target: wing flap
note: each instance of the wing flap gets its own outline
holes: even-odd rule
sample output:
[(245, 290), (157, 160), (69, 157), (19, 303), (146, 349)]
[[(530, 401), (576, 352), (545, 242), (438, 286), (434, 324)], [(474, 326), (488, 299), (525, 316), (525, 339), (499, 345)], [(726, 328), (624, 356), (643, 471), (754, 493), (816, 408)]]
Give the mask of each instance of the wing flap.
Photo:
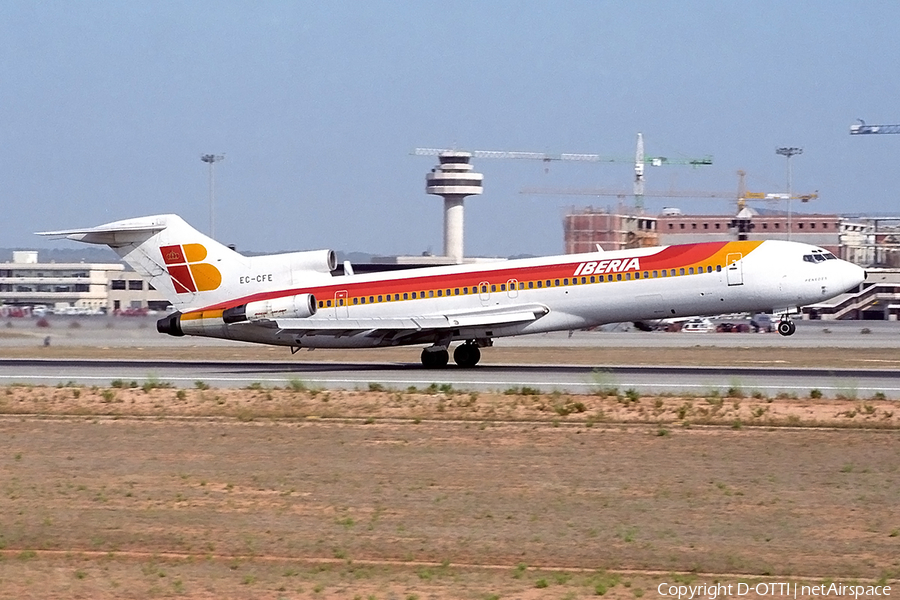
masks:
[(529, 304), (461, 311), (438, 315), (428, 315), (397, 318), (332, 318), (316, 316), (307, 318), (279, 319), (274, 322), (280, 330), (290, 332), (299, 332), (305, 335), (333, 335), (338, 336), (364, 333), (369, 336), (392, 332), (434, 331), (467, 327), (499, 325), (536, 320), (549, 312), (549, 308), (541, 304)]

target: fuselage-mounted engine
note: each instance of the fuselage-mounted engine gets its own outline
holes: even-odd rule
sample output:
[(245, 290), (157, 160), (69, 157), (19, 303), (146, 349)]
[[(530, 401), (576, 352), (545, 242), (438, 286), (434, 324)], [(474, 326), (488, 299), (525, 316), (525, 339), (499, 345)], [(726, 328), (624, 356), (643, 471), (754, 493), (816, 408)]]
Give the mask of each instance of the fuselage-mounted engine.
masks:
[(236, 323), (246, 321), (252, 322), (264, 320), (270, 320), (290, 318), (306, 318), (314, 315), (317, 311), (317, 302), (314, 295), (306, 293), (297, 295), (252, 302), (223, 310), (223, 319), (224, 323)]

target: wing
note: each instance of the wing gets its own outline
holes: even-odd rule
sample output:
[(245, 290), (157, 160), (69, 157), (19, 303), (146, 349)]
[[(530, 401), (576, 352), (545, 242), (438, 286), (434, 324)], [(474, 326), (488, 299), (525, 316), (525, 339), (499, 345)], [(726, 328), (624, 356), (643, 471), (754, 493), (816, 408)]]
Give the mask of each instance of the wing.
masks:
[(272, 324), (282, 332), (300, 336), (322, 336), (339, 337), (362, 336), (379, 339), (382, 344), (395, 344), (428, 343), (454, 330), (471, 327), (497, 326), (534, 321), (549, 313), (550, 309), (542, 304), (535, 303), (461, 311), (453, 311), (442, 314), (388, 318), (329, 318), (316, 316), (307, 318), (279, 319)]

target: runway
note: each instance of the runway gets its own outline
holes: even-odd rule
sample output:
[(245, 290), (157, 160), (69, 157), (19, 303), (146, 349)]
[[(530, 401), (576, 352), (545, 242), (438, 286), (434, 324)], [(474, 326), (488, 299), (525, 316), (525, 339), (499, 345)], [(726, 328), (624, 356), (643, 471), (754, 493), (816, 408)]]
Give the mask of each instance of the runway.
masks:
[[(368, 389), (370, 383), (398, 389), (448, 384), (460, 390), (481, 391), (528, 387), (545, 392), (590, 393), (604, 388), (633, 389), (643, 393), (704, 393), (735, 388), (749, 394), (756, 391), (772, 396), (782, 393), (806, 396), (811, 389), (819, 389), (825, 396), (867, 397), (879, 392), (894, 398), (900, 397), (900, 373), (895, 369), (789, 369), (773, 366), (701, 367), (653, 365), (645, 366), (602, 366), (602, 348), (670, 348), (674, 354), (685, 348), (758, 349), (762, 360), (769, 348), (793, 348), (810, 353), (812, 366), (818, 349), (877, 349), (886, 362), (896, 362), (900, 348), (900, 324), (895, 322), (825, 321), (797, 321), (797, 333), (789, 338), (773, 334), (703, 334), (625, 331), (620, 326), (594, 331), (561, 332), (495, 340), (496, 347), (546, 349), (546, 364), (484, 364), (472, 369), (449, 368), (426, 371), (418, 362), (419, 348), (412, 348), (389, 359), (349, 358), (330, 363), (308, 353), (283, 361), (270, 361), (262, 355), (257, 361), (201, 360), (208, 350), (225, 347), (248, 348), (246, 344), (206, 338), (172, 338), (155, 332), (155, 319), (52, 317), (49, 321), (49, 327), (40, 328), (30, 319), (10, 320), (0, 334), (0, 357), (5, 348), (13, 355), (40, 356), (39, 348), (46, 342), (57, 348), (96, 349), (164, 350), (168, 348), (191, 348), (198, 360), (85, 360), (76, 351), (74, 359), (0, 358), (0, 385), (16, 383), (53, 386), (68, 383), (105, 386), (118, 379), (142, 383), (153, 380), (191, 388), (198, 380), (215, 387), (239, 388), (256, 384), (278, 388), (301, 380), (306, 386), (333, 389)], [(601, 350), (599, 367), (563, 364), (555, 355), (558, 348)]]
[(530, 388), (544, 392), (592, 393), (617, 387), (620, 392), (630, 389), (649, 394), (674, 393), (701, 394), (715, 392), (725, 394), (730, 388), (748, 395), (758, 392), (771, 396), (790, 393), (804, 398), (813, 389), (819, 389), (825, 396), (868, 397), (880, 392), (892, 398), (900, 397), (900, 371), (884, 369), (792, 369), (761, 367), (612, 366), (598, 368), (578, 365), (482, 365), (472, 369), (450, 367), (437, 370), (424, 368), (418, 363), (285, 362), (281, 361), (172, 361), (57, 359), (0, 359), (0, 383), (54, 386), (67, 384), (108, 386), (115, 380), (138, 383), (159, 382), (185, 388), (194, 387), (198, 381), (213, 387), (238, 388), (251, 386), (284, 387), (300, 382), (309, 387), (328, 389), (368, 389), (373, 386), (404, 390), (410, 387), (421, 389), (450, 385), (458, 391), (505, 391), (514, 388)]

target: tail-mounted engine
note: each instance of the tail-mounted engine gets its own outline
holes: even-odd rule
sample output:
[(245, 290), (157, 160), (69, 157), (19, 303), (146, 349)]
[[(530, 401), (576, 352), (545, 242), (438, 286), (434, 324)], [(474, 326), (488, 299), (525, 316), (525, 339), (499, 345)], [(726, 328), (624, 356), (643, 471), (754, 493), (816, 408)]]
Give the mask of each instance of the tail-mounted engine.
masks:
[(157, 331), (160, 333), (178, 337), (184, 336), (184, 332), (182, 330), (180, 320), (182, 313), (177, 311), (157, 321)]
[(317, 312), (317, 302), (313, 294), (301, 294), (292, 296), (253, 302), (223, 310), (223, 322), (228, 323), (236, 323), (246, 321), (272, 320), (282, 318), (304, 318), (312, 316)]

